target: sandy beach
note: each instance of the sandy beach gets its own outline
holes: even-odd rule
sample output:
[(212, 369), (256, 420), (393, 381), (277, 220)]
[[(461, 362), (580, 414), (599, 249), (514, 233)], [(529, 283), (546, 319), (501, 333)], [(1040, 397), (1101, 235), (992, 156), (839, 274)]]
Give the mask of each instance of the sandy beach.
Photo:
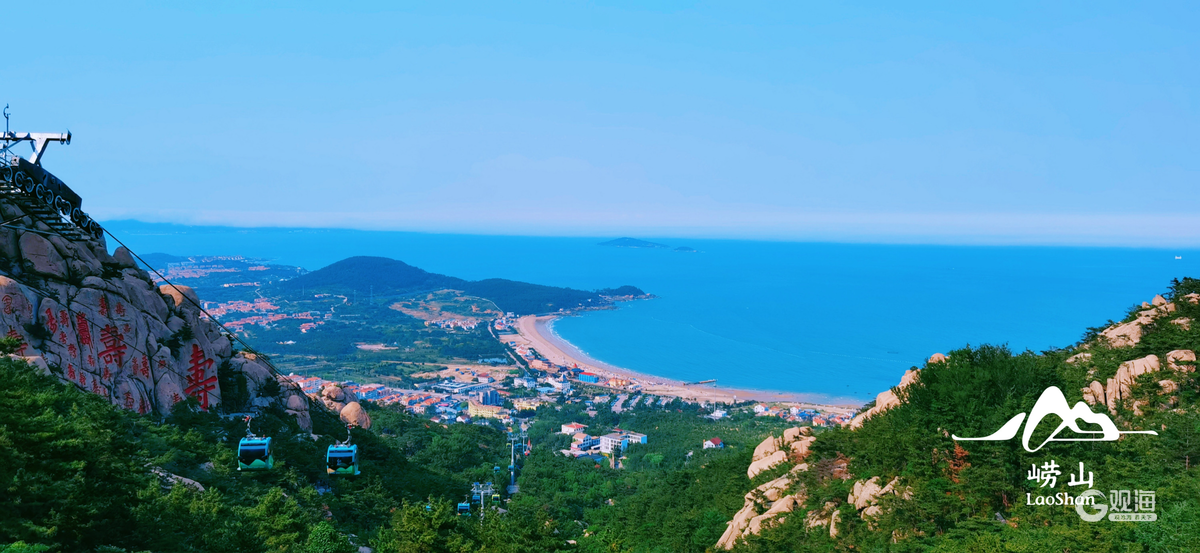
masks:
[(585, 371), (601, 375), (603, 380), (613, 377), (631, 380), (641, 385), (644, 393), (663, 396), (677, 397), (705, 402), (728, 403), (747, 400), (793, 404), (802, 408), (811, 408), (833, 413), (854, 412), (862, 404), (844, 403), (833, 405), (820, 402), (816, 394), (810, 394), (725, 388), (708, 385), (689, 385), (683, 382), (641, 373), (604, 363), (590, 357), (554, 333), (551, 327), (559, 315), (537, 316), (524, 316), (518, 320), (516, 341), (532, 347), (553, 363), (570, 367), (577, 366)]

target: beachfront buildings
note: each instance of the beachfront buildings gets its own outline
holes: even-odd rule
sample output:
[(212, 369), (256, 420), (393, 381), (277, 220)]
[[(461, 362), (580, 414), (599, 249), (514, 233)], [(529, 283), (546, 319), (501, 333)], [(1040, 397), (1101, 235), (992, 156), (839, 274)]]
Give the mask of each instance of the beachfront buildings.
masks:
[(702, 443), (703, 449), (708, 449), (723, 448), (724, 444), (720, 438), (715, 437), (708, 440)]

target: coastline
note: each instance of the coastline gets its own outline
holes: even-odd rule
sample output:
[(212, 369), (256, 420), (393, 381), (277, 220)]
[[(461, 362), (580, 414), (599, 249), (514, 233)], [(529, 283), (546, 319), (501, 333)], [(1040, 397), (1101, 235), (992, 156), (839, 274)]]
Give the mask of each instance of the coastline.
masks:
[(838, 413), (845, 412), (853, 413), (861, 406), (861, 402), (831, 400), (824, 395), (764, 390), (755, 390), (704, 385), (690, 385), (682, 381), (643, 373), (605, 363), (592, 357), (554, 332), (553, 323), (562, 315), (548, 315), (538, 316), (528, 315), (518, 319), (517, 332), (532, 347), (553, 363), (566, 366), (577, 366), (583, 370), (609, 378), (615, 377), (634, 381), (641, 385), (643, 393), (709, 402), (730, 403), (737, 401), (756, 401), (793, 404), (799, 407)]

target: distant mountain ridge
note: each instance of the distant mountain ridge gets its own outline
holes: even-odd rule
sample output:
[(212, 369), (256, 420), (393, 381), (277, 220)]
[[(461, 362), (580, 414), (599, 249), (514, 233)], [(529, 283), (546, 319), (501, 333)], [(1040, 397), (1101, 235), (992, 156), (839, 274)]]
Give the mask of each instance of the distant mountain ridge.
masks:
[(599, 293), (568, 288), (548, 286), (497, 278), (473, 281), (429, 272), (395, 259), (371, 256), (358, 256), (345, 259), (313, 272), (273, 285), (275, 289), (284, 294), (313, 293), (364, 294), (371, 293), (377, 296), (402, 295), (444, 289), (459, 290), (467, 294), (491, 300), (503, 311), (524, 314), (550, 313), (563, 309), (599, 307), (610, 305), (610, 301)]

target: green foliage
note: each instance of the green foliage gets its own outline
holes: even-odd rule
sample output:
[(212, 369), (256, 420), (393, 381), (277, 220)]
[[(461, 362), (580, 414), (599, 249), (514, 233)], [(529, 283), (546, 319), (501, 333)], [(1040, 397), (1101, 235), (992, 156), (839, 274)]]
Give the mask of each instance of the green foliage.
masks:
[[(1200, 321), (1200, 308), (1183, 297), (1200, 289), (1200, 280), (1177, 281), (1168, 296), (1174, 300), (1175, 312), (1144, 326), (1141, 340), (1134, 346), (1113, 349), (1100, 342), (1037, 354), (1026, 352), (1016, 354), (996, 345), (951, 351), (947, 361), (925, 366), (916, 382), (898, 393), (903, 403), (873, 417), (858, 430), (838, 429), (819, 434), (807, 461), (811, 469), (798, 475), (806, 500), (798, 510), (817, 511), (829, 502), (841, 512), (837, 539), (830, 539), (827, 526), (808, 528), (803, 517), (795, 515), (735, 548), (740, 551), (1040, 551), (1199, 551), (1200, 475), (1194, 465), (1200, 450), (1200, 412), (1196, 409), (1200, 386), (1193, 371), (1166, 371), (1167, 352), (1200, 347), (1200, 328), (1170, 322), (1178, 316)], [(1019, 437), (1009, 441), (955, 442), (950, 436), (988, 436), (1018, 413), (1028, 413), (1046, 387), (1058, 386), (1072, 405), (1082, 399), (1081, 387), (1113, 377), (1122, 363), (1157, 354), (1164, 370), (1140, 376), (1128, 393), (1129, 400), (1142, 402), (1140, 416), (1125, 403), (1116, 408), (1115, 423), (1123, 430), (1155, 429), (1157, 436), (1127, 435), (1117, 441), (1051, 442), (1035, 453), (1026, 452)], [(1087, 488), (1071, 488), (1065, 483), (1081, 462), (1094, 474), (1098, 490), (1155, 490), (1159, 520), (1152, 523), (1083, 522), (1071, 507), (1027, 506), (1027, 497), (1066, 491), (1074, 495)], [(886, 483), (897, 477), (912, 499), (887, 496), (879, 501), (884, 512), (869, 525), (846, 500), (852, 484), (876, 476)], [(1064, 470), (1055, 490), (1027, 480), (1029, 467), (1055, 460)], [(1033, 448), (1046, 439), (1060, 419), (1052, 415), (1036, 428), (1029, 442)], [(831, 469), (836, 459), (848, 459), (848, 473), (841, 476)], [(1129, 311), (1135, 316), (1144, 309), (1138, 306)], [(1103, 405), (1091, 409), (1104, 413)]]

